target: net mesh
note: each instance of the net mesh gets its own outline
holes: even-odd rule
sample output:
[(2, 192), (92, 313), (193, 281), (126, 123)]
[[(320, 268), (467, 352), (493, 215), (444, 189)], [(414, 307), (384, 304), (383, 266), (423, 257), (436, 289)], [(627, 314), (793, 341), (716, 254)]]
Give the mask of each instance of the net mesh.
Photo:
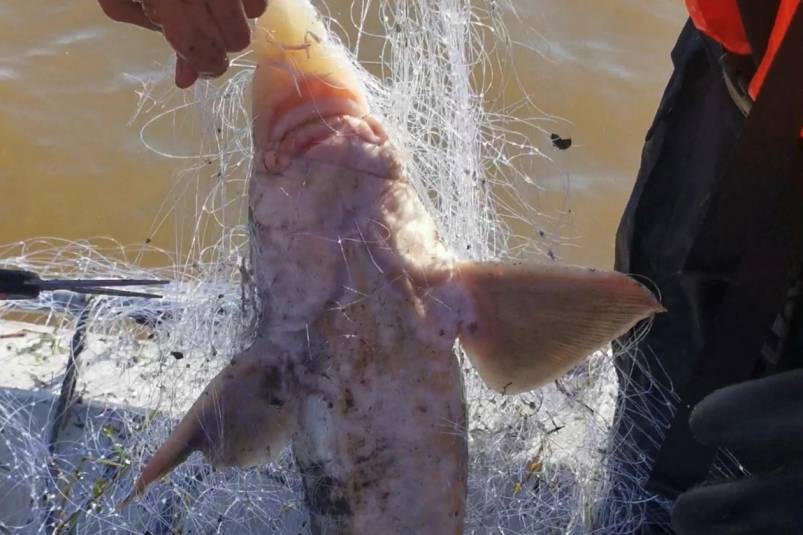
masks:
[[(120, 513), (116, 507), (132, 488), (135, 476), (211, 377), (248, 343), (255, 315), (248, 291), (246, 189), (251, 153), (248, 95), (254, 59), (247, 53), (235, 58), (226, 81), (198, 83), (190, 93), (170, 88), (170, 70), (143, 81), (134, 121), (142, 124), (141, 139), (156, 155), (186, 160), (186, 170), (177, 176), (150, 233), (156, 232), (171, 219), (177, 221), (174, 251), (143, 245), (125, 247), (105, 237), (74, 242), (45, 237), (0, 247), (1, 265), (33, 270), (45, 277), (121, 277), (169, 279), (161, 300), (49, 294), (33, 302), (0, 302), (4, 366), (18, 387), (4, 389), (0, 398), (0, 495), (4, 504), (3, 530), (18, 533), (306, 533), (308, 529), (300, 480), (288, 451), (275, 463), (256, 469), (215, 471), (197, 454), (148, 490), (147, 495)], [(545, 217), (524, 200), (523, 190), (538, 187), (528, 171), (531, 159), (544, 157), (531, 140), (539, 128), (531, 102), (517, 103), (515, 109), (488, 111), (498, 88), (515, 77), (502, 15), (514, 15), (513, 6), (501, 0), (355, 0), (348, 14), (331, 14), (319, 5), (330, 28), (353, 53), (374, 114), (385, 124), (406, 161), (408, 174), (439, 223), (442, 235), (463, 259), (503, 259), (538, 256), (550, 247), (541, 240), (520, 239), (510, 230), (515, 222), (537, 230)], [(642, 520), (654, 499), (639, 490), (646, 460), (613, 433), (618, 382), (610, 353), (600, 353), (559, 381), (532, 393), (503, 397), (488, 390), (460, 354), (468, 395), (470, 456), (466, 533), (627, 533)], [(201, 145), (187, 154), (163, 148), (151, 131), (166, 122), (201, 131)], [(69, 358), (74, 362), (76, 396), (57, 429), (60, 396), (70, 387)], [(641, 412), (672, 397), (659, 387), (641, 393), (648, 401)], [(666, 422), (667, 415), (648, 415), (652, 421)]]

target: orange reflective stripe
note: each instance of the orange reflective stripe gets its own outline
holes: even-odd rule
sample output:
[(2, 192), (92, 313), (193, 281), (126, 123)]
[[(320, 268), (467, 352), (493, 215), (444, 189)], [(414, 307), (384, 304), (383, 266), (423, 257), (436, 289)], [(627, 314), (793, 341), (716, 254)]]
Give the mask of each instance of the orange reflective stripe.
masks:
[[(743, 55), (750, 54), (751, 50), (744, 29), (736, 0), (685, 0), (686, 7), (696, 28), (721, 44), (724, 48), (733, 53)], [(777, 17), (767, 45), (767, 50), (748, 88), (750, 96), (755, 100), (758, 94), (797, 9), (803, 9), (803, 0), (781, 0)], [(800, 134), (803, 139), (803, 127)]]
[(690, 16), (696, 28), (720, 43), (729, 51), (736, 54), (745, 55), (750, 53), (750, 47), (745, 34), (736, 0), (685, 0), (686, 6)]
[(758, 69), (751, 82), (749, 88), (750, 95), (755, 100), (765, 79), (770, 66), (784, 37), (794, 15), (796, 10), (801, 6), (801, 0), (782, 0), (775, 23), (774, 27), (768, 42), (767, 50)]

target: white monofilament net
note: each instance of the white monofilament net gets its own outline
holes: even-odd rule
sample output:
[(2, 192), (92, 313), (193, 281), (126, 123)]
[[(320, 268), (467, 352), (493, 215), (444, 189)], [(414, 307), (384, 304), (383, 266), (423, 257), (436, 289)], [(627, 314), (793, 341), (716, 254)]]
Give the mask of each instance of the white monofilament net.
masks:
[[(122, 277), (170, 279), (162, 300), (101, 297), (90, 300), (58, 294), (30, 303), (0, 304), (0, 312), (8, 319), (29, 319), (19, 313), (46, 315), (48, 327), (19, 333), (5, 328), (4, 368), (20, 375), (21, 390), (5, 390), (0, 401), (0, 499), (9, 504), (3, 526), (14, 533), (305, 533), (307, 522), (299, 480), (289, 451), (277, 462), (259, 469), (214, 471), (196, 454), (122, 513), (115, 508), (132, 488), (134, 477), (204, 385), (247, 340), (253, 315), (248, 293), (240, 290), (246, 267), (245, 188), (251, 150), (247, 89), (254, 66), (248, 53), (234, 60), (231, 75), (225, 82), (199, 83), (190, 95), (169, 88), (169, 79), (144, 80), (138, 112), (144, 142), (161, 156), (187, 158), (188, 170), (181, 174), (153, 229), (170, 217), (189, 228), (174, 253), (141, 246), (126, 248), (106, 239), (69, 242), (52, 239), (29, 240), (0, 249), (3, 265), (32, 269), (47, 277)], [(519, 194), (529, 186), (528, 160), (541, 154), (523, 133), (533, 126), (527, 120), (485, 110), (500, 75), (504, 75), (508, 46), (501, 14), (513, 7), (496, 0), (355, 0), (349, 17), (326, 18), (347, 44), (379, 77), (360, 67), (373, 112), (385, 123), (406, 159), (408, 173), (438, 221), (449, 244), (465, 259), (503, 259), (539, 251), (537, 242), (511, 253), (509, 224), (515, 217), (535, 227), (539, 215)], [(469, 406), (471, 462), (467, 533), (627, 533), (640, 516), (635, 480), (620, 484), (619, 502), (600, 510), (609, 468), (608, 455), (619, 446), (608, 442), (616, 404), (616, 379), (610, 355), (600, 354), (561, 381), (529, 394), (503, 397), (488, 391), (463, 359)], [(175, 120), (193, 113), (204, 140), (196, 156), (179, 156), (159, 149), (149, 136), (151, 124)], [(85, 349), (76, 355), (77, 399), (56, 431), (59, 395), (70, 382), (64, 363), (78, 322), (86, 327)], [(381, 44), (381, 57), (366, 58), (368, 43)], [(160, 268), (140, 268), (145, 257)]]

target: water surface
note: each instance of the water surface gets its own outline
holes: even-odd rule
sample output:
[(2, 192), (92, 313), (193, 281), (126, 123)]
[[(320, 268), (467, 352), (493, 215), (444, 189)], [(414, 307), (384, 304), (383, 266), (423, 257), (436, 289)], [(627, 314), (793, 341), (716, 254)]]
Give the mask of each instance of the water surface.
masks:
[[(128, 244), (150, 241), (172, 250), (183, 237), (172, 224), (155, 224), (165, 198), (170, 198), (175, 174), (187, 166), (187, 161), (164, 159), (148, 151), (139, 140), (141, 121), (130, 122), (138, 101), (139, 79), (159, 71), (168, 54), (159, 35), (109, 22), (92, 0), (32, 4), (21, 0), (9, 0), (0, 5), (0, 180), (0, 244), (42, 235), (74, 239), (104, 235)], [(532, 166), (538, 188), (526, 188), (526, 196), (547, 216), (536, 224), (516, 226), (517, 232), (536, 237), (540, 232), (559, 237), (562, 244), (553, 251), (561, 260), (604, 267), (612, 262), (613, 234), (636, 173), (643, 138), (670, 70), (669, 52), (685, 16), (678, 0), (519, 0), (516, 17), (507, 13), (512, 40), (520, 45), (513, 52), (514, 66), (523, 89), (543, 112), (562, 119), (538, 122), (544, 130), (534, 142), (550, 157)], [(175, 150), (193, 146), (194, 131), (180, 126), (166, 135)], [(552, 148), (547, 136), (550, 131), (573, 139), (572, 147), (564, 152)], [(522, 97), (513, 83), (499, 106), (509, 105)], [(327, 3), (333, 15), (347, 12), (349, 3), (340, 0)]]

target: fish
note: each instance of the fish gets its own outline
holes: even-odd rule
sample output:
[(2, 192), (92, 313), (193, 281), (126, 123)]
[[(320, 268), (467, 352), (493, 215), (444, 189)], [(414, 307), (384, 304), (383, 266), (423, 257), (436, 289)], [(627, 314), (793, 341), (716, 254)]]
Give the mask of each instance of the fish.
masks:
[(252, 86), (253, 165), (249, 184), (250, 246), (260, 313), (253, 342), (215, 377), (143, 469), (124, 505), (144, 493), (149, 484), (164, 476), (196, 450), (217, 468), (266, 464), (291, 445), (301, 474), (313, 534), (462, 533), (467, 497), (468, 445), (463, 373), (456, 352), (458, 344), (489, 388), (508, 394), (529, 391), (564, 374), (600, 347), (663, 308), (648, 289), (627, 275), (578, 267), (461, 260), (448, 246), (405, 171), (405, 161), (380, 120), (371, 114), (365, 91), (345, 49), (330, 36), (310, 0), (272, 0), (255, 26), (253, 45), (257, 65)]

